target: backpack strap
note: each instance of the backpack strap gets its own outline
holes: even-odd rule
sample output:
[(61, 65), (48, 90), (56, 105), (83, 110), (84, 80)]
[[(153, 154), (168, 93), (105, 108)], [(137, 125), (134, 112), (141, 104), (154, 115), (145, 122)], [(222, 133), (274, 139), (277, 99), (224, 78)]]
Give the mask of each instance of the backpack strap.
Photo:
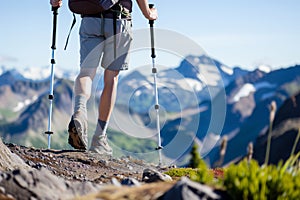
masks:
[(113, 23), (114, 40), (114, 59), (116, 59), (117, 55), (117, 44), (116, 40), (117, 28), (117, 16), (118, 18), (117, 13), (114, 12)]
[(76, 23), (76, 17), (74, 13), (73, 14), (73, 20), (68, 34), (65, 45), (64, 50), (66, 50), (68, 43), (71, 32), (73, 28)]
[(113, 31), (114, 37), (113, 35), (114, 39), (114, 59), (118, 58), (117, 57), (117, 19), (121, 18), (122, 16), (123, 6), (119, 3), (117, 3), (117, 4), (113, 6), (110, 10), (113, 14)]
[(112, 7), (109, 11), (113, 13), (113, 23), (114, 41), (114, 59), (118, 58), (117, 57), (117, 19), (126, 19), (130, 20), (131, 19), (131, 15), (130, 11), (125, 8), (119, 1), (117, 4)]

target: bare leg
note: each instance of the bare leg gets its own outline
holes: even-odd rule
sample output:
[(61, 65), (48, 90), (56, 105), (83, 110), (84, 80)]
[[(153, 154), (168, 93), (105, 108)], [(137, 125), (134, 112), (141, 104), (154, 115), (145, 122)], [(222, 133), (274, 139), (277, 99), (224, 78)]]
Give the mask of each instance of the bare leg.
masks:
[(106, 138), (106, 132), (107, 124), (109, 120), (115, 103), (117, 90), (118, 78), (119, 71), (117, 71), (105, 70), (104, 75), (104, 88), (101, 95), (99, 106), (99, 114), (98, 121), (95, 133), (93, 136), (90, 150), (97, 153), (111, 155), (112, 153), (112, 149), (109, 145)]
[(105, 70), (104, 75), (104, 88), (101, 95), (99, 107), (99, 120), (107, 122), (108, 121), (109, 121), (113, 108), (115, 103), (117, 90), (118, 78), (119, 71), (117, 71)]

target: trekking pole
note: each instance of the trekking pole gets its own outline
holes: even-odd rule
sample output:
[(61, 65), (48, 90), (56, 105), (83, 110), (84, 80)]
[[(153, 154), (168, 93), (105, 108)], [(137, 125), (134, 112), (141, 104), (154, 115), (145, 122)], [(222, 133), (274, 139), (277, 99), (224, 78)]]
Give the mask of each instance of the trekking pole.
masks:
[[(150, 28), (151, 45), (151, 49), (152, 67), (152, 72), (154, 80), (154, 87), (155, 105), (154, 107), (156, 111), (156, 123), (158, 139), (158, 145), (156, 148), (159, 154), (159, 165), (163, 164), (162, 163), (162, 158), (161, 151), (163, 148), (161, 145), (160, 127), (159, 112), (158, 94), (157, 81), (157, 69), (155, 66), (155, 60), (156, 54), (155, 56), (154, 38), (154, 20), (149, 20)], [(149, 7), (150, 9), (154, 7), (154, 4), (149, 4)]]
[(53, 106), (54, 94), (53, 96), (54, 80), (54, 70), (55, 60), (54, 58), (56, 46), (56, 31), (57, 23), (58, 7), (52, 7), (53, 15), (53, 26), (52, 41), (52, 45), (51, 47), (52, 51), (51, 66), (50, 85), (49, 95), (48, 97), (50, 105), (49, 106), (48, 125), (48, 130), (44, 133), (48, 135), (48, 149), (50, 149), (51, 145), (51, 135), (53, 134), (51, 125), (52, 114)]

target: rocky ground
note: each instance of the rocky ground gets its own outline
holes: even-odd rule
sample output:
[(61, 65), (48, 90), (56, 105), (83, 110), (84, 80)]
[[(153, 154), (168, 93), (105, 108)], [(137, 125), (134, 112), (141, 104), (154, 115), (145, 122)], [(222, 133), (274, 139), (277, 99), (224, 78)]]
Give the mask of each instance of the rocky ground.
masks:
[(148, 164), (140, 160), (138, 160), (128, 157), (118, 159), (108, 156), (101, 156), (97, 154), (89, 152), (73, 150), (46, 150), (22, 147), (16, 145), (10, 144), (8, 146), (11, 151), (20, 157), (30, 166), (37, 169), (42, 168), (42, 167), (47, 169), (57, 176), (70, 181), (87, 181), (99, 184), (110, 183), (113, 177), (119, 181), (127, 177), (135, 178), (139, 181), (142, 181), (142, 172), (147, 168), (154, 168), (159, 170), (161, 169), (154, 165)]
[[(128, 157), (118, 159), (107, 156), (100, 156), (96, 154), (88, 152), (68, 150), (52, 150), (29, 148), (12, 144), (3, 145), (0, 139), (1, 156), (0, 161), (0, 199), (112, 199), (176, 199), (173, 195), (177, 193), (178, 199), (200, 199), (199, 194), (208, 199), (219, 199), (222, 197), (218, 193), (214, 192), (212, 188), (193, 183), (187, 178), (179, 181), (175, 181), (170, 177), (162, 173), (171, 167), (161, 167)], [(206, 192), (195, 192), (196, 190), (190, 194), (186, 191), (187, 198), (183, 198), (181, 194), (174, 192), (171, 188), (183, 188), (182, 184), (189, 188), (201, 187), (199, 191), (204, 189)], [(195, 198), (190, 198), (192, 193)]]

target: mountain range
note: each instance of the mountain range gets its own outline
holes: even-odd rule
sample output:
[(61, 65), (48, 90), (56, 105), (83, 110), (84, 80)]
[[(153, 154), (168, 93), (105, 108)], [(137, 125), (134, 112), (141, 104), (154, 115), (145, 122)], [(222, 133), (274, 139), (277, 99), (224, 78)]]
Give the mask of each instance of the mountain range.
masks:
[[(1, 102), (0, 111), (0, 130), (2, 138), (6, 141), (20, 144), (28, 146), (42, 147), (46, 147), (46, 138), (44, 133), (47, 129), (48, 123), (48, 112), (49, 102), (48, 98), (50, 85), (49, 80), (41, 75), (33, 79), (25, 76), (19, 71), (15, 69), (4, 71), (0, 76), (0, 98)], [(56, 77), (56, 81), (54, 85), (54, 95), (53, 122), (53, 131), (58, 134), (57, 140), (53, 142), (53, 147), (61, 147), (62, 142), (60, 138), (66, 139), (65, 133), (66, 127), (65, 121), (68, 120), (71, 113), (73, 81), (69, 80), (69, 76), (62, 78)], [(35, 74), (39, 74), (36, 71)]]
[[(225, 163), (241, 157), (247, 154), (247, 147), (250, 142), (256, 143), (257, 136), (266, 135), (270, 122), (270, 105), (272, 101), (276, 102), (278, 108), (281, 108), (282, 104), (292, 96), (299, 93), (299, 78), (300, 66), (297, 65), (286, 69), (281, 69), (275, 70), (269, 73), (263, 73), (257, 70), (233, 82), (226, 90), (228, 101), (227, 114), (225, 124), (231, 124), (228, 129), (224, 129), (220, 136), (227, 135), (229, 140), (228, 141), (226, 154), (224, 160)], [(248, 91), (245, 96), (238, 101), (233, 101), (235, 96), (246, 88)], [(212, 152), (208, 155), (212, 161), (215, 161), (219, 150), (217, 146)]]
[[(201, 112), (187, 116), (182, 116), (176, 120), (170, 121), (164, 126), (162, 133), (164, 140), (163, 145), (168, 145), (168, 142), (173, 140), (174, 136), (180, 129), (173, 129), (181, 124), (185, 124), (185, 133), (192, 132), (196, 129), (191, 125), (198, 121), (196, 135), (198, 143), (202, 148), (201, 152), (204, 158), (213, 166), (220, 158), (220, 151), (222, 140), (225, 135), (227, 139), (227, 146), (226, 153), (223, 159), (223, 164), (227, 164), (235, 160), (239, 160), (247, 154), (247, 147), (250, 142), (256, 143), (256, 139), (261, 135), (266, 135), (269, 124), (269, 115), (270, 113), (269, 106), (272, 101), (276, 102), (278, 109), (288, 99), (299, 92), (299, 80), (300, 65), (287, 68), (275, 70), (267, 73), (258, 69), (249, 72), (243, 76), (237, 78), (230, 83), (225, 89), (226, 97), (226, 112), (224, 124), (221, 132), (217, 133), (208, 132), (209, 126), (211, 122), (212, 108), (217, 101), (224, 98), (224, 94), (217, 95), (213, 101), (207, 104), (207, 109)], [(180, 156), (180, 151), (176, 154), (170, 150), (170, 155), (175, 156)], [(190, 133), (185, 137), (191, 137)], [(200, 121), (198, 119), (200, 114)]]
[[(194, 56), (190, 55), (183, 60), (177, 68), (167, 68), (163, 66), (158, 66), (157, 81), (160, 104), (169, 112), (179, 112), (189, 107), (197, 106), (200, 102), (204, 102), (212, 98), (210, 91), (213, 88), (219, 89), (221, 87), (226, 87), (231, 81), (248, 73), (249, 72), (238, 67), (233, 69), (205, 55), (199, 56)], [(133, 71), (121, 79), (118, 88), (118, 94), (123, 98), (118, 100), (118, 103), (126, 105), (129, 103), (134, 112), (142, 113), (148, 112), (149, 108), (153, 105), (154, 98), (153, 91), (153, 85), (154, 81), (151, 72), (151, 66), (142, 66), (144, 67), (134, 69)]]
[[(164, 158), (170, 163), (182, 165), (186, 162), (192, 144), (195, 142), (200, 146), (201, 156), (212, 166), (220, 160), (220, 149), (222, 140), (226, 135), (227, 141), (226, 153), (222, 161), (222, 166), (240, 159), (247, 155), (247, 146), (250, 142), (254, 142), (255, 150), (254, 157), (261, 162), (264, 156), (265, 138), (268, 132), (269, 124), (269, 106), (271, 102), (275, 101), (279, 109), (274, 122), (274, 126), (279, 131), (282, 123), (275, 121), (283, 116), (297, 120), (298, 116), (284, 110), (291, 107), (284, 106), (286, 101), (298, 97), (300, 82), (300, 66), (298, 65), (272, 71), (261, 68), (250, 71), (238, 67), (232, 68), (220, 62), (205, 55), (199, 56), (190, 55), (183, 60), (177, 68), (166, 68), (158, 65), (158, 88), (160, 111), (161, 132)], [(23, 71), (15, 70), (5, 70), (2, 66), (0, 78), (0, 133), (5, 142), (12, 142), (28, 146), (45, 147), (47, 140), (44, 133), (47, 129), (49, 81), (43, 70), (32, 70), (31, 77)], [(111, 130), (118, 131), (137, 138), (156, 140), (156, 132), (155, 115), (153, 111), (154, 100), (153, 89), (153, 77), (150, 70), (147, 66), (135, 69), (120, 78), (116, 105), (110, 125)], [(72, 110), (72, 102), (74, 73), (62, 72), (55, 78), (53, 125), (56, 134), (52, 138), (52, 148), (71, 148), (66, 144), (67, 136), (66, 129)], [(276, 144), (295, 136), (295, 130), (291, 137), (284, 133), (274, 133), (273, 137)], [(284, 156), (278, 156), (273, 159), (274, 153), (277, 149), (273, 147), (270, 162), (277, 163), (281, 158), (285, 160), (291, 148), (286, 148)], [(95, 109), (90, 112), (91, 119), (94, 114)], [(94, 122), (89, 121), (92, 128)], [(299, 151), (299, 144), (295, 150)], [(98, 95), (95, 100), (99, 100)]]

